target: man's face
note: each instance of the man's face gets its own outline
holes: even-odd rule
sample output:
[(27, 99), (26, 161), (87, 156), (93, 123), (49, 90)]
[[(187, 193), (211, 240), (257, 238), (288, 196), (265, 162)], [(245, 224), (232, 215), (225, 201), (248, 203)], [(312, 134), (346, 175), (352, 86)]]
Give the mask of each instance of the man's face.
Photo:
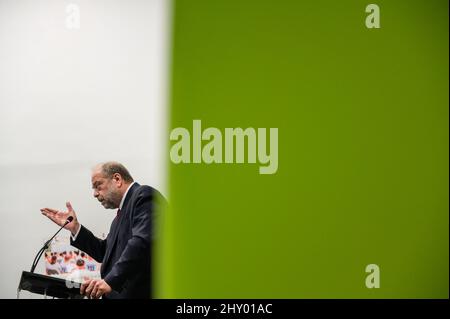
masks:
[(107, 209), (114, 209), (119, 207), (121, 199), (121, 195), (114, 180), (106, 177), (99, 171), (94, 171), (91, 179), (92, 183), (92, 187), (94, 191), (93, 196)]

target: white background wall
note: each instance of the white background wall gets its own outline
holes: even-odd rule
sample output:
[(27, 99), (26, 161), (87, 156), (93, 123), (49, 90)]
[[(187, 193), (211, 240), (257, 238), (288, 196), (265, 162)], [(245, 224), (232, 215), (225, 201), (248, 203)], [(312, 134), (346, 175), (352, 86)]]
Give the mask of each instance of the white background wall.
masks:
[[(53, 0), (0, 0), (0, 255), (0, 298), (15, 298), (21, 270), (29, 270), (35, 254), (45, 240), (57, 230), (56, 226), (39, 213), (40, 207), (65, 208), (65, 200), (71, 200), (80, 221), (97, 234), (107, 233), (115, 212), (104, 208), (93, 198), (90, 181), (90, 168), (99, 161), (116, 160), (126, 165), (137, 182), (153, 186), (165, 193), (166, 98), (170, 7), (168, 0), (75, 0), (71, 1)], [(72, 2), (80, 8), (80, 29), (66, 28), (66, 6)], [(43, 272), (43, 260), (37, 270)]]

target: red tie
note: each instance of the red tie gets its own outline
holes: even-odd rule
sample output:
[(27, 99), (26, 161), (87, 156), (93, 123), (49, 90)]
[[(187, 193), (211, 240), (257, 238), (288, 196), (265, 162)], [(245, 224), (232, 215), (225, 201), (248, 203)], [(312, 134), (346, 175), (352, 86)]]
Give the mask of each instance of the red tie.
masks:
[(116, 217), (119, 217), (120, 211), (120, 209), (118, 209)]

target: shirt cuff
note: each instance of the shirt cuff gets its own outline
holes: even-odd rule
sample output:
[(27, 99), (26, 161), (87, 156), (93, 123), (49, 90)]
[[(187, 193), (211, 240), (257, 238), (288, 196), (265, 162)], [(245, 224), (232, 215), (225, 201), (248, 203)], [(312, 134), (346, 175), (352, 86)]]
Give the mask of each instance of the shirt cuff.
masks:
[(76, 233), (74, 234), (76, 235), (71, 234), (71, 237), (73, 241), (76, 241), (78, 235), (81, 229), (81, 224), (80, 224), (78, 229)]

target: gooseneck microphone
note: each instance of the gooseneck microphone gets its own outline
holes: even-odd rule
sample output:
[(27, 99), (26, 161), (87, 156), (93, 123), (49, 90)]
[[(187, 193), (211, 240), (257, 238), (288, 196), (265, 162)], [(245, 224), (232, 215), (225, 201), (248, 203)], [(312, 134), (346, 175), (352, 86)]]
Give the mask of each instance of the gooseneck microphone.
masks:
[(45, 242), (44, 246), (39, 250), (33, 262), (30, 272), (33, 273), (41, 257), (44, 252), (49, 246), (49, 245), (55, 236), (68, 224), (73, 221), (73, 216), (69, 216), (65, 222), (60, 228), (49, 240)]

